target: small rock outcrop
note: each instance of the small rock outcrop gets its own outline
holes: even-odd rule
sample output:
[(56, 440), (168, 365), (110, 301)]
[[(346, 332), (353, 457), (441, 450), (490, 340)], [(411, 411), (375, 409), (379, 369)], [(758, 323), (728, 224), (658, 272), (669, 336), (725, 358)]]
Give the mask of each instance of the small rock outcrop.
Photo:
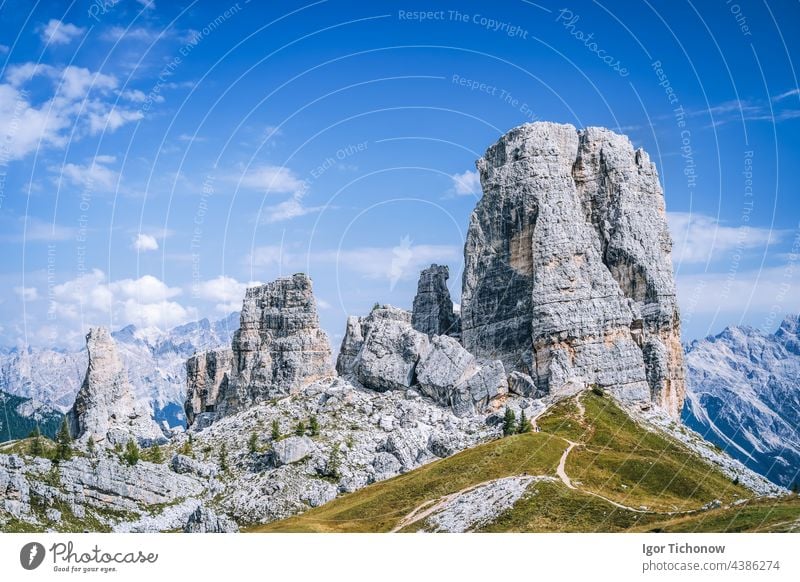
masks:
[(463, 348), (457, 340), (447, 335), (428, 335), (412, 327), (412, 313), (398, 308), (386, 305), (376, 307), (365, 317), (349, 317), (337, 364), (339, 375), (351, 377), (367, 388), (380, 392), (392, 390), (415, 390), (443, 406), (451, 407), (454, 412), (461, 417), (485, 411), (501, 396), (508, 393), (508, 385), (503, 364), (498, 360), (481, 363)]
[(678, 417), (684, 398), (684, 373), (679, 317), (671, 260), (671, 240), (667, 225), (664, 198), (655, 167), (643, 150), (634, 150), (628, 138), (598, 127), (578, 131), (571, 124), (535, 123), (517, 127), (498, 140), (477, 163), (484, 194), (471, 216), (466, 242), (461, 309), (463, 346), (477, 357), (502, 360), (507, 370), (529, 374), (542, 394), (557, 394), (570, 380), (599, 384), (627, 402), (654, 403)]
[(231, 348), (220, 348), (199, 353), (192, 356), (186, 361), (187, 392), (184, 407), (187, 422), (187, 426), (191, 426), (198, 415), (206, 413), (214, 413), (217, 405), (219, 395), (226, 387), (232, 364), (233, 354)]
[(227, 387), (221, 392), (217, 412), (217, 417), (238, 412), (260, 402), (295, 393), (312, 382), (336, 374), (331, 365), (331, 351), (327, 336), (320, 328), (310, 277), (303, 274), (296, 274), (291, 277), (278, 279), (268, 284), (247, 289), (240, 318), (240, 326), (232, 341), (232, 366)]
[(229, 533), (238, 532), (239, 529), (235, 522), (224, 516), (217, 515), (213, 510), (206, 508), (201, 505), (190, 515), (183, 529), (184, 533)]
[(447, 285), (449, 274), (449, 267), (433, 264), (428, 268), (423, 270), (420, 275), (417, 293), (414, 299), (411, 322), (414, 329), (428, 335), (448, 335), (457, 336), (460, 331), (460, 323), (459, 318), (454, 311), (453, 303)]
[(143, 444), (164, 440), (164, 434), (153, 419), (147, 405), (134, 399), (133, 393), (126, 371), (118, 355), (115, 343), (108, 330), (102, 327), (90, 328), (86, 337), (88, 364), (85, 378), (68, 415), (71, 432), (75, 439), (86, 440), (91, 436), (96, 443), (108, 446), (123, 444), (132, 439)]

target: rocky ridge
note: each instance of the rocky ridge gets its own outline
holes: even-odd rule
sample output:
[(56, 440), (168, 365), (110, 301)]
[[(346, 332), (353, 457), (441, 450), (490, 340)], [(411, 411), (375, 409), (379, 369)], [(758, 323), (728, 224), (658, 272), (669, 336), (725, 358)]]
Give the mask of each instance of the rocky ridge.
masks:
[(797, 380), (800, 375), (800, 315), (786, 317), (776, 331), (770, 334), (750, 327), (729, 327), (718, 335), (694, 342), (687, 348), (687, 399), (682, 418), (684, 423), (749, 467), (785, 487), (800, 483), (800, 391)]
[(671, 241), (666, 220), (664, 200), (656, 170), (644, 150), (634, 150), (628, 138), (598, 127), (579, 130), (569, 124), (534, 123), (516, 127), (498, 140), (477, 163), (484, 194), (471, 217), (466, 243), (461, 307), (463, 343), (467, 350), (479, 357), (502, 360), (507, 369), (530, 375), (541, 393), (556, 393), (573, 378), (606, 388), (622, 400), (657, 404), (677, 417), (684, 398), (683, 356), (680, 341), (680, 324), (670, 257)]

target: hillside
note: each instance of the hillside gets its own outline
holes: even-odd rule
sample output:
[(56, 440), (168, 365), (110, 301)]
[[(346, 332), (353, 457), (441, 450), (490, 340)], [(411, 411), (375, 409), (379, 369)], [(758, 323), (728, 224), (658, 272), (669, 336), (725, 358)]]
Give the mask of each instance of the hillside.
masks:
[(737, 476), (727, 476), (681, 443), (632, 419), (611, 399), (589, 391), (555, 406), (537, 420), (539, 431), (499, 439), (347, 495), (298, 516), (251, 529), (257, 532), (511, 531), (616, 531), (639, 530), (712, 531), (797, 530), (800, 526), (800, 501), (797, 497), (750, 502), (755, 494), (739, 483)]
[(27, 437), (37, 426), (41, 433), (50, 437), (54, 437), (61, 422), (63, 415), (59, 412), (46, 405), (37, 403), (31, 399), (9, 394), (0, 390), (0, 442), (18, 439)]

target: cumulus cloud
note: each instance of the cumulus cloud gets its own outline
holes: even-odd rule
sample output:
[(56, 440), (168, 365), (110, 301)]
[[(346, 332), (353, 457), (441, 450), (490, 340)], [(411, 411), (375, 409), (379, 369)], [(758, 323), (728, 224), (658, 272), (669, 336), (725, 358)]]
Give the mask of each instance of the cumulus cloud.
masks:
[(269, 224), (279, 222), (321, 211), (325, 206), (305, 206), (302, 201), (302, 196), (296, 195), (278, 204), (265, 207), (262, 212), (262, 223)]
[(36, 287), (26, 287), (18, 286), (14, 288), (14, 292), (19, 296), (21, 300), (25, 302), (29, 302), (34, 301), (38, 299), (38, 293)]
[(46, 25), (44, 25), (39, 28), (40, 37), (43, 43), (55, 45), (62, 44), (68, 44), (84, 34), (86, 29), (72, 24), (63, 22), (57, 19), (50, 19)]
[(694, 213), (672, 212), (667, 215), (674, 244), (673, 251), (673, 261), (675, 265), (703, 263), (724, 258), (731, 252), (738, 249), (742, 251), (763, 248), (779, 241), (785, 233), (781, 231), (752, 227), (747, 224), (737, 227), (724, 225), (716, 218), (707, 215)]
[[(61, 68), (46, 64), (29, 62), (8, 67), (4, 74), (5, 82), (0, 83), (0, 142), (8, 159), (20, 159), (41, 147), (65, 147), (70, 139), (75, 140), (104, 131), (112, 132), (126, 124), (143, 118), (140, 112), (115, 105), (105, 97), (113, 96), (119, 83), (116, 77), (73, 65)], [(34, 103), (27, 86), (39, 77), (49, 81), (50, 92)], [(35, 94), (43, 94), (40, 89)]]
[(478, 172), (469, 170), (459, 174), (455, 174), (451, 175), (453, 193), (460, 196), (473, 195), (480, 195), (482, 191)]
[(257, 190), (267, 193), (295, 193), (305, 191), (305, 183), (290, 169), (284, 166), (264, 165), (248, 169), (240, 176), (234, 177), (240, 184), (242, 188)]
[(140, 233), (136, 235), (133, 241), (132, 246), (134, 250), (141, 252), (153, 251), (158, 250), (159, 246), (155, 237), (148, 234)]
[(84, 322), (117, 321), (123, 324), (132, 323), (139, 327), (154, 327), (166, 329), (189, 321), (194, 315), (180, 304), (172, 300), (183, 292), (179, 288), (171, 287), (152, 275), (145, 275), (137, 279), (125, 279), (109, 282), (104, 272), (97, 268), (88, 273), (53, 287), (53, 295), (50, 307), (55, 314), (68, 320), (76, 320)]
[(197, 295), (201, 298), (216, 303), (215, 307), (219, 312), (228, 313), (241, 309), (242, 303), (245, 293), (246, 288), (252, 286), (261, 284), (257, 282), (244, 283), (228, 276), (222, 275), (213, 279), (200, 283), (196, 288)]

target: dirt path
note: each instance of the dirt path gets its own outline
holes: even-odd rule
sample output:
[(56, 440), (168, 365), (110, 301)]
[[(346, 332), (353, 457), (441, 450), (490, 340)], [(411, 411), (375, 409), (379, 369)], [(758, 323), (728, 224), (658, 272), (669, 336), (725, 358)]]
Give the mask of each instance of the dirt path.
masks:
[(429, 500), (421, 504), (401, 519), (399, 523), (390, 532), (395, 533), (406, 527), (426, 518), (441, 508), (449, 502), (470, 491), (476, 488), (493, 482), (494, 480), (483, 482), (482, 483), (474, 484), (456, 492), (447, 495), (435, 500)]
[(565, 485), (570, 489), (576, 490), (578, 488), (573, 485), (570, 479), (567, 475), (565, 471), (565, 466), (568, 455), (577, 444), (577, 443), (567, 440), (568, 446), (565, 450), (560, 459), (559, 464), (556, 471), (558, 476)]

